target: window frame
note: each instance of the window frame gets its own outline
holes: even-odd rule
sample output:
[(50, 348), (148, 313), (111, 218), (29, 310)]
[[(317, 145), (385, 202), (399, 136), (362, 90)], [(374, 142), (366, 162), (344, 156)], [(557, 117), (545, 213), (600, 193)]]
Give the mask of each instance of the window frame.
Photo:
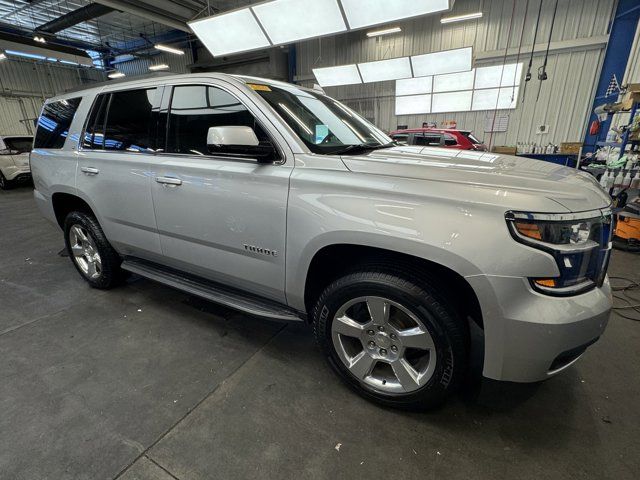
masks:
[[(216, 159), (234, 161), (258, 163), (258, 159), (251, 157), (233, 156), (222, 154), (213, 154), (199, 155), (188, 153), (182, 153), (166, 152), (167, 148), (170, 123), (171, 104), (176, 87), (186, 87), (190, 86), (218, 88), (233, 97), (246, 108), (269, 139), (275, 150), (275, 158), (272, 165), (281, 165), (286, 163), (286, 156), (279, 142), (274, 139), (274, 136), (265, 125), (265, 122), (257, 116), (251, 107), (236, 94), (224, 86), (217, 83), (209, 82), (187, 82), (185, 83), (175, 83), (165, 84), (162, 98), (160, 103), (157, 140), (159, 145), (159, 139), (164, 141), (163, 150), (155, 152), (157, 155), (166, 156), (206, 159)], [(158, 132), (162, 131), (162, 137)]]

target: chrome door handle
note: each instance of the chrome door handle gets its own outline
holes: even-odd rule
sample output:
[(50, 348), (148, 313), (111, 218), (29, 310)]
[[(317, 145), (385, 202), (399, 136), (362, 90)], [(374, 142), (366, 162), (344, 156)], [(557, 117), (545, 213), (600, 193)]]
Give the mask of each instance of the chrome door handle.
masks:
[(166, 186), (178, 186), (182, 184), (182, 180), (178, 178), (170, 177), (156, 177), (155, 181)]
[(99, 173), (99, 169), (92, 167), (81, 167), (81, 171), (87, 175), (89, 176), (96, 175)]

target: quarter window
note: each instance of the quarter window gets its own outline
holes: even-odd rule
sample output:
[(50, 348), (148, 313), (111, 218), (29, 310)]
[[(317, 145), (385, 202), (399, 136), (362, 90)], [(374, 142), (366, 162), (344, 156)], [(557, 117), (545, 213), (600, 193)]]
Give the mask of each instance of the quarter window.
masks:
[(219, 88), (201, 85), (174, 86), (170, 107), (167, 146), (167, 152), (172, 153), (199, 155), (208, 155), (207, 136), (209, 127), (226, 126), (247, 126), (252, 128), (261, 144), (270, 144), (269, 138), (248, 109), (234, 96)]
[(445, 145), (450, 146), (454, 146), (458, 144), (457, 140), (454, 136), (447, 134), (445, 136)]
[(34, 148), (62, 149), (69, 132), (69, 128), (82, 98), (77, 98), (65, 99), (48, 103), (43, 108), (43, 110), (38, 120), (36, 134), (34, 144)]

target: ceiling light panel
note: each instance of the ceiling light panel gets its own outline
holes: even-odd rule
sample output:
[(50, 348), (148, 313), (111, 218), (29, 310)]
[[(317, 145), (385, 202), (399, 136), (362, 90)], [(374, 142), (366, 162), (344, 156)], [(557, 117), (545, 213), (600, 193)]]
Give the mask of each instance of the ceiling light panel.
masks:
[(214, 57), (240, 52), (254, 50), (267, 47), (271, 45), (251, 11), (247, 8), (217, 15), (188, 23), (192, 30)]
[(498, 88), (492, 89), (478, 90), (474, 91), (473, 96), (472, 110), (476, 111), (481, 110), (512, 109), (516, 108), (519, 91), (519, 87), (507, 87), (499, 89)]
[(470, 111), (472, 103), (472, 91), (465, 91), (461, 92), (457, 92), (433, 94), (432, 101), (432, 113), (449, 112)]
[(432, 89), (432, 83), (433, 77), (421, 77), (419, 78), (413, 78), (398, 80), (396, 82), (396, 96), (422, 94), (431, 93)]
[(336, 0), (276, 0), (251, 7), (274, 45), (288, 43), (311, 38), (343, 32), (347, 30), (341, 11)]
[(469, 90), (473, 89), (475, 73), (474, 69), (467, 72), (461, 72), (443, 75), (434, 76), (433, 92), (443, 92), (452, 91)]
[(409, 57), (401, 57), (399, 58), (363, 63), (358, 64), (362, 79), (364, 83), (402, 79), (412, 77), (411, 67)]
[(347, 65), (334, 67), (320, 68), (313, 69), (313, 72), (320, 86), (325, 87), (345, 85), (356, 84), (361, 84), (362, 82), (357, 66), (353, 64), (351, 65)]
[(472, 46), (463, 48), (420, 55), (411, 57), (413, 68), (414, 76), (418, 77), (469, 71), (472, 67)]
[(443, 24), (451, 23), (481, 18), (484, 14), (481, 12), (476, 12), (474, 13), (466, 14), (462, 15), (446, 17), (442, 17), (440, 21)]
[(520, 82), (522, 71), (522, 62), (517, 64), (510, 64), (476, 68), (475, 89), (518, 85)]
[(431, 109), (431, 94), (426, 94), (424, 95), (420, 95), (400, 96), (395, 98), (395, 115), (406, 115), (430, 113)]
[(397, 0), (393, 1), (385, 0), (341, 0), (342, 5), (348, 22), (351, 29), (356, 29), (391, 22), (396, 20), (405, 19), (422, 15), (450, 10), (450, 0)]

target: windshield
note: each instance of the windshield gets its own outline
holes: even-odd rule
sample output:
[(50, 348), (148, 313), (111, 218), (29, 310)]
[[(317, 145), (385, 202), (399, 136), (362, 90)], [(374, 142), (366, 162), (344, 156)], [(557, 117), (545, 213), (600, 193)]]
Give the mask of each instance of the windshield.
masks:
[(391, 139), (372, 124), (344, 105), (322, 94), (300, 89), (295, 87), (287, 88), (263, 85), (249, 85), (277, 111), (282, 118), (296, 133), (312, 152), (322, 154), (346, 153), (351, 146), (378, 148), (393, 144)]
[(30, 152), (32, 148), (33, 139), (30, 137), (14, 137), (12, 138), (5, 138), (3, 139), (7, 149), (10, 150), (18, 151), (19, 153)]

